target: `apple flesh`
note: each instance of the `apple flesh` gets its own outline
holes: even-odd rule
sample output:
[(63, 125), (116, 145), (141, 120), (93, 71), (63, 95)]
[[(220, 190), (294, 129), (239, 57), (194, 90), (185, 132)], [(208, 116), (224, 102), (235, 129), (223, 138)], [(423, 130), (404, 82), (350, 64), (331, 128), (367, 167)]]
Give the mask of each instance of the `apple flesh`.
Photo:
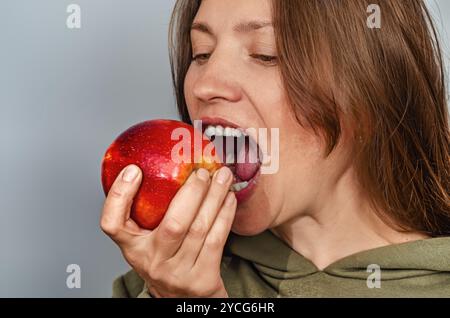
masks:
[[(158, 226), (167, 210), (172, 199), (193, 171), (200, 168), (205, 168), (212, 174), (223, 165), (215, 154), (214, 145), (208, 140), (202, 139), (202, 132), (197, 130), (192, 126), (175, 120), (150, 120), (138, 124), (126, 130), (109, 146), (102, 160), (101, 177), (104, 193), (107, 195), (113, 183), (121, 171), (130, 164), (136, 164), (142, 171), (143, 175), (142, 182), (132, 204), (130, 216), (140, 227), (152, 230)], [(190, 160), (173, 160), (173, 148), (180, 144), (180, 139), (175, 140), (172, 136), (173, 130), (181, 128), (190, 135)], [(201, 151), (194, 151), (194, 140), (199, 136)], [(209, 149), (214, 151), (203, 151)]]

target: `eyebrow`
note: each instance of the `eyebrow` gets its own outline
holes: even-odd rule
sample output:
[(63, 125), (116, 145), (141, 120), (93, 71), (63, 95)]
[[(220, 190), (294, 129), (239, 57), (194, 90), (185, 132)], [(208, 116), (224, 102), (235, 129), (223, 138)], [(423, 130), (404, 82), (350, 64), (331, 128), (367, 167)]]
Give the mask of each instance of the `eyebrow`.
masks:
[[(247, 33), (261, 29), (267, 27), (271, 27), (273, 26), (271, 22), (269, 21), (258, 21), (254, 20), (256, 21), (251, 21), (241, 22), (239, 23), (233, 27), (233, 31), (239, 33)], [(202, 22), (194, 22), (191, 27), (191, 31), (195, 30), (214, 36), (214, 32), (213, 32), (211, 27), (206, 23)]]

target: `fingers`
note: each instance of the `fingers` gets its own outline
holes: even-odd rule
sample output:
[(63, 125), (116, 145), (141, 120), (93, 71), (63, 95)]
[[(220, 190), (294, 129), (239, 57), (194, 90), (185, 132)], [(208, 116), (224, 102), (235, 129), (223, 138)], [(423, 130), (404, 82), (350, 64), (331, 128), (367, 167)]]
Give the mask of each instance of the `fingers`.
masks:
[(186, 266), (191, 267), (193, 266), (199, 254), (205, 240), (223, 204), (225, 197), (226, 197), (233, 179), (232, 171), (228, 168), (225, 167), (218, 170), (214, 175), (207, 194), (194, 221), (190, 227), (184, 240), (180, 248), (175, 257), (178, 261), (182, 261)]
[(235, 216), (237, 205), (237, 201), (234, 192), (229, 192), (219, 213), (214, 223), (205, 240), (199, 255), (193, 267), (197, 269), (211, 268), (215, 268), (219, 269), (222, 257), (223, 249), (231, 229), (232, 224)]
[(172, 200), (166, 213), (161, 223), (155, 231), (155, 240), (157, 248), (155, 258), (160, 261), (171, 258), (176, 252), (180, 246), (192, 222), (197, 214), (201, 204), (206, 194), (210, 181), (209, 172), (204, 169), (200, 169), (191, 174), (186, 182), (180, 189)]
[(131, 234), (124, 230), (126, 223), (129, 218), (130, 210), (134, 197), (138, 190), (142, 177), (140, 169), (136, 165), (131, 165), (123, 169), (114, 182), (108, 194), (104, 204), (100, 224), (103, 231), (115, 241), (118, 243), (122, 243), (130, 238)]

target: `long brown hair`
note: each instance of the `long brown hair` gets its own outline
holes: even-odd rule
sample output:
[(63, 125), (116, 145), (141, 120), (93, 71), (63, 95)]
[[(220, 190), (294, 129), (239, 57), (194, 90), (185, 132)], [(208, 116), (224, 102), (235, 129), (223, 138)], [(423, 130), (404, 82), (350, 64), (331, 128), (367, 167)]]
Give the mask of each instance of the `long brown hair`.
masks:
[[(442, 54), (436, 30), (429, 12), (422, 0), (395, 1), (383, 0), (333, 0), (329, 1), (313, 0), (284, 0), (272, 2), (273, 19), (280, 69), (288, 100), (295, 109), (299, 123), (310, 127), (326, 140), (326, 155), (330, 154), (339, 142), (344, 126), (352, 127), (355, 169), (359, 183), (371, 200), (372, 205), (384, 220), (405, 231), (417, 231), (432, 236), (450, 236), (450, 132)], [(181, 120), (190, 122), (184, 95), (184, 80), (191, 61), (190, 28), (202, 0), (178, 0), (175, 5), (169, 28), (169, 51), (174, 89)], [(378, 4), (381, 11), (381, 28), (369, 28), (367, 22), (369, 4)]]

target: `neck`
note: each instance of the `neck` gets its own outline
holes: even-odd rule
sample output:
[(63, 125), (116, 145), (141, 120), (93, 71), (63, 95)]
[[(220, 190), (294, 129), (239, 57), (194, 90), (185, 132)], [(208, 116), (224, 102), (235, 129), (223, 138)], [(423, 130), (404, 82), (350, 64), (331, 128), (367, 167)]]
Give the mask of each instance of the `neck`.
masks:
[(363, 197), (362, 193), (353, 181), (352, 170), (348, 170), (333, 187), (318, 195), (317, 205), (310, 209), (308, 213), (300, 215), (272, 229), (273, 233), (282, 239), (296, 251), (312, 262), (320, 271), (341, 258), (363, 251), (392, 244), (398, 244), (426, 238), (423, 234), (415, 233), (407, 233), (398, 231), (383, 222)]

